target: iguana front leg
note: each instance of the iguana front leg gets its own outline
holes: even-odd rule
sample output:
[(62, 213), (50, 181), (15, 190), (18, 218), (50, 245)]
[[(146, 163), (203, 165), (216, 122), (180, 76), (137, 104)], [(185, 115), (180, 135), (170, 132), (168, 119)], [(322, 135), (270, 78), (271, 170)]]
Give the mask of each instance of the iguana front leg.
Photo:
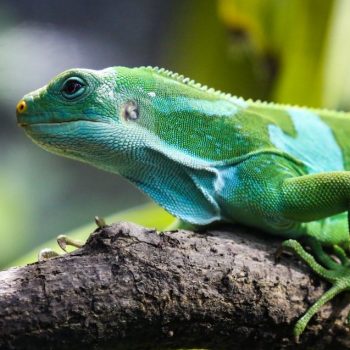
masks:
[(350, 289), (350, 268), (339, 265), (337, 269), (331, 270), (326, 269), (316, 262), (312, 255), (305, 251), (303, 247), (295, 240), (288, 240), (283, 242), (283, 247), (291, 250), (313, 270), (318, 275), (332, 284), (332, 287), (317, 300), (297, 322), (294, 328), (294, 335), (297, 341), (305, 329), (308, 323), (315, 313), (317, 313), (324, 304), (334, 298), (337, 294)]
[[(350, 172), (330, 172), (304, 176), (287, 179), (283, 182), (282, 189), (285, 208), (284, 212), (287, 217), (294, 220), (303, 221), (317, 220), (326, 217), (348, 210), (350, 201)], [(306, 252), (298, 242), (294, 240), (288, 240), (283, 243), (283, 246), (291, 250), (312, 268), (313, 271), (332, 284), (331, 288), (317, 301), (310, 308), (297, 323), (294, 329), (294, 334), (297, 338), (301, 335), (310, 319), (324, 304), (343, 291), (350, 290), (350, 274), (349, 259), (344, 250), (339, 244), (346, 248), (349, 248), (349, 236), (345, 227), (334, 226), (333, 230), (328, 235), (321, 231), (317, 232), (313, 231), (313, 225), (311, 222), (307, 227), (306, 235), (310, 237), (308, 241), (313, 253), (328, 269), (321, 267), (310, 254)], [(340, 261), (339, 264), (324, 253), (321, 244), (333, 246), (333, 251)], [(324, 231), (329, 232), (329, 230), (326, 226)]]
[[(293, 238), (303, 241), (312, 248), (312, 255), (306, 252), (296, 240), (287, 240), (284, 246), (292, 250), (318, 274), (332, 284), (332, 288), (309, 309), (296, 325), (294, 332), (296, 337), (300, 336), (310, 319), (320, 308), (323, 304), (342, 291), (350, 289), (350, 269), (345, 251), (349, 246), (349, 239), (348, 224), (346, 216), (340, 213), (348, 211), (350, 200), (350, 172), (331, 172), (307, 175), (301, 175), (295, 170), (295, 166), (286, 159), (277, 159), (267, 156), (261, 156), (239, 164), (235, 169), (225, 169), (223, 180), (226, 180), (221, 196), (225, 201), (225, 207), (229, 209), (234, 220), (234, 214), (243, 222), (255, 225), (280, 237)], [(322, 249), (325, 246), (333, 247), (340, 258), (339, 264)]]

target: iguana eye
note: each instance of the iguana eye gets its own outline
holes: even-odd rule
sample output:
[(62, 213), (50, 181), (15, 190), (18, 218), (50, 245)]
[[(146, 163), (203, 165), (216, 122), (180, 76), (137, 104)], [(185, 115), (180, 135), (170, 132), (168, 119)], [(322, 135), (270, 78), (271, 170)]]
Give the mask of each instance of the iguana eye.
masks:
[(63, 84), (62, 89), (61, 87), (61, 92), (64, 97), (71, 100), (76, 98), (82, 95), (85, 90), (85, 84), (81, 79), (76, 77), (71, 77), (73, 78), (68, 78)]

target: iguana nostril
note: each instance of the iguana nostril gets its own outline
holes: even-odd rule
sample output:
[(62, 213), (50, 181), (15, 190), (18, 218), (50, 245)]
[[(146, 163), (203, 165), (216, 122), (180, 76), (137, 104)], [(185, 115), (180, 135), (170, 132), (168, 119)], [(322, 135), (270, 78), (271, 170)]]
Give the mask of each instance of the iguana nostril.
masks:
[(20, 114), (26, 111), (27, 107), (27, 105), (25, 101), (23, 100), (21, 100), (17, 105), (16, 110), (18, 114)]

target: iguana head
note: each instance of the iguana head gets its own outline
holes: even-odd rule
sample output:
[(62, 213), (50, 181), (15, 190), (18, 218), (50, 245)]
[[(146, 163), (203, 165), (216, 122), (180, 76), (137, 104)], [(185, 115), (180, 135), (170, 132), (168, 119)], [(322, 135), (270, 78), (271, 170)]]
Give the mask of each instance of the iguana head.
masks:
[[(85, 69), (71, 69), (62, 73), (51, 80), (47, 85), (24, 96), (17, 106), (17, 120), (31, 139), (42, 147), (52, 152), (91, 163), (96, 166), (110, 164), (112, 157), (114, 163), (120, 166), (122, 160), (142, 151), (143, 146), (164, 143), (165, 148), (167, 140), (161, 140), (158, 132), (163, 130), (166, 135), (167, 125), (174, 126), (170, 119), (166, 118), (167, 110), (176, 108), (176, 104), (172, 104), (171, 100), (177, 95), (173, 85), (179, 85), (178, 81), (163, 76), (148, 68), (136, 68), (114, 67), (98, 71)], [(158, 104), (159, 98), (164, 102)]]
[[(211, 221), (217, 216), (212, 204), (196, 183), (193, 172), (199, 170), (208, 171), (211, 161), (221, 161), (224, 157), (230, 158), (235, 147), (219, 141), (226, 132), (232, 140), (232, 123), (229, 117), (235, 114), (241, 107), (242, 101), (230, 99), (221, 94), (176, 74), (160, 69), (145, 67), (135, 68), (116, 67), (98, 71), (83, 69), (71, 69), (57, 76), (47, 85), (24, 96), (17, 106), (17, 120), (32, 140), (49, 151), (86, 162), (103, 169), (122, 174), (141, 188), (175, 215), (184, 218), (187, 211), (188, 222)], [(189, 202), (188, 193), (193, 194), (193, 200), (198, 208), (199, 213), (195, 215), (178, 204), (183, 200)], [(178, 214), (181, 209), (185, 214)], [(169, 199), (170, 194), (176, 198)], [(202, 202), (203, 209), (198, 205)]]
[(226, 133), (231, 140), (233, 134), (231, 118), (241, 107), (242, 99), (231, 100), (219, 93), (195, 83), (186, 78), (165, 70), (146, 67), (135, 68), (116, 67), (98, 71), (83, 69), (72, 69), (64, 72), (56, 77), (47, 85), (24, 96), (17, 106), (17, 116), (18, 122), (35, 142), (49, 151), (95, 164), (103, 157), (110, 157), (112, 152), (114, 158), (129, 157), (141, 149), (143, 145), (163, 151), (169, 147), (173, 150), (167, 154), (179, 151), (183, 156), (193, 156), (198, 160), (207, 158), (218, 160), (222, 157), (231, 158), (233, 147), (229, 148), (217, 141)]
[(132, 100), (118, 91), (117, 82), (117, 70), (112, 68), (99, 71), (84, 69), (72, 69), (64, 72), (52, 79), (47, 85), (24, 96), (16, 108), (18, 124), (23, 127), (28, 136), (35, 142), (49, 151), (104, 167), (110, 163), (105, 160), (113, 156), (118, 161), (135, 139), (128, 130), (127, 124), (137, 113), (132, 104)]

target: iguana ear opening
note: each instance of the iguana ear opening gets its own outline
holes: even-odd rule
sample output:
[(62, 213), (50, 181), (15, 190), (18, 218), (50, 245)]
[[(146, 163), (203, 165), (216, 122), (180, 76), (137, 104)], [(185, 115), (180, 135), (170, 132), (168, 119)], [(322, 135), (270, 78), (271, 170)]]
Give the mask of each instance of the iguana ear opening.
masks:
[(135, 101), (129, 101), (123, 106), (122, 113), (124, 119), (129, 120), (135, 120), (139, 118), (139, 109)]

